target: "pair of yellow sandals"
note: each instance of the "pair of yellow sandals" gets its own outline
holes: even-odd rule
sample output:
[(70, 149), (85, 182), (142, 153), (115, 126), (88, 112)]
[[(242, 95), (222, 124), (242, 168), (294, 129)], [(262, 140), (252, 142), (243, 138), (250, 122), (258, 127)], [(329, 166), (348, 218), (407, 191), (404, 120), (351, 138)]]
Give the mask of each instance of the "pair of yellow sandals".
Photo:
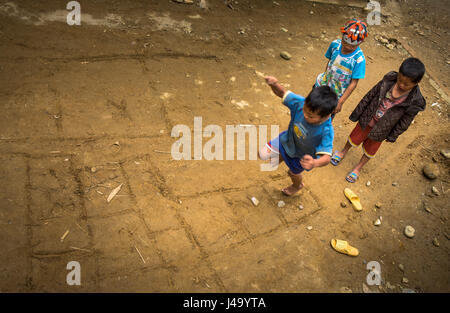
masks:
[[(358, 256), (360, 251), (356, 248), (351, 246), (347, 241), (336, 239), (332, 239), (331, 241), (331, 245), (333, 249), (341, 253), (351, 256)], [(357, 211), (362, 211), (362, 206), (359, 198), (353, 191), (348, 188), (345, 188), (344, 191), (345, 196), (347, 197), (352, 204), (353, 208)]]

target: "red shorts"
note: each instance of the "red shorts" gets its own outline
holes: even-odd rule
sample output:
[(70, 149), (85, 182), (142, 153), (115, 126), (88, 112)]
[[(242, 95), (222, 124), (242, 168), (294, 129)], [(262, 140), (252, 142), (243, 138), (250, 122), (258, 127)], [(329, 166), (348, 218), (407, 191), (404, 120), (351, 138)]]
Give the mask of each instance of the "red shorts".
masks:
[(368, 134), (369, 134), (372, 128), (368, 126), (363, 130), (359, 122), (355, 127), (351, 133), (349, 137), (349, 143), (354, 147), (358, 147), (362, 142), (363, 151), (366, 156), (370, 158), (374, 157), (382, 142), (374, 141), (368, 138)]

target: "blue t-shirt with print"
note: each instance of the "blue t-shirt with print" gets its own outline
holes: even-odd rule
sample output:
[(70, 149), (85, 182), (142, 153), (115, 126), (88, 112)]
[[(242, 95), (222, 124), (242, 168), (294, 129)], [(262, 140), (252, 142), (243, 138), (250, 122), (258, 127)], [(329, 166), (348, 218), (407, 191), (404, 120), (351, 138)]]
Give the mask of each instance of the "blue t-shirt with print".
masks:
[(351, 54), (341, 54), (341, 39), (337, 39), (332, 42), (324, 56), (330, 60), (328, 64), (326, 72), (319, 74), (316, 80), (316, 86), (322, 86), (326, 85), (332, 88), (337, 94), (339, 98), (342, 96), (352, 79), (362, 79), (365, 77), (366, 65), (366, 61), (363, 52), (359, 46)]
[(331, 156), (334, 136), (334, 130), (331, 122), (331, 118), (320, 124), (311, 124), (306, 121), (303, 113), (303, 109), (305, 98), (289, 91), (287, 91), (283, 99), (283, 104), (289, 108), (291, 113), (291, 120), (288, 129), (288, 131), (280, 135), (280, 141), (287, 155), (292, 158), (297, 157), (301, 159), (304, 155), (308, 154), (313, 157), (317, 157), (321, 154), (327, 154)]

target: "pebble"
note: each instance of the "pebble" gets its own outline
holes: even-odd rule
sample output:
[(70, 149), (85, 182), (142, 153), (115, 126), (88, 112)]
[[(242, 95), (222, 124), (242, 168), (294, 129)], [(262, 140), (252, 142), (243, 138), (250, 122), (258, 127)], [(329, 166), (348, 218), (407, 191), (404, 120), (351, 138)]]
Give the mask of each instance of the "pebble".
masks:
[(341, 202), (340, 204), (342, 208), (348, 207), (347, 206), (347, 204), (345, 202)]
[(411, 226), (409, 225), (405, 227), (404, 232), (405, 236), (409, 238), (413, 238), (415, 234), (415, 229)]
[(367, 188), (368, 187), (372, 184), (371, 183), (369, 180), (366, 184)]
[(450, 149), (442, 149), (440, 152), (442, 156), (443, 156), (448, 159), (450, 158)]
[(375, 205), (376, 208), (381, 208), (382, 206), (383, 205), (379, 202), (378, 201)]
[(289, 31), (285, 28), (283, 27), (280, 29), (284, 32), (288, 32)]
[(374, 223), (375, 226), (377, 226), (381, 225), (381, 220), (379, 219), (377, 219)]
[(279, 201), (278, 203), (278, 207), (281, 208), (285, 206), (285, 202), (283, 201)]
[(394, 45), (390, 44), (387, 44), (386, 46), (389, 50), (393, 50), (394, 49)]
[(405, 277), (402, 278), (402, 283), (407, 284), (409, 283), (409, 280)]
[(403, 273), (404, 271), (404, 265), (403, 264), (399, 264), (398, 267)]
[(363, 283), (363, 285), (362, 283), (363, 287), (362, 285), (363, 293), (370, 293), (370, 291), (367, 285)]
[(97, 171), (96, 167), (92, 167), (91, 170), (92, 173), (95, 173)]
[(292, 56), (287, 52), (286, 51), (282, 51), (280, 54), (281, 57), (286, 60), (290, 60)]
[(314, 228), (312, 226), (308, 226), (307, 228), (308, 230), (312, 230)]
[(426, 211), (429, 213), (432, 213), (431, 209), (429, 207), (425, 206), (424, 209)]
[(440, 245), (438, 239), (435, 237), (432, 242), (434, 246), (439, 247)]
[(309, 12), (311, 16), (312, 15), (315, 13), (312, 11)]
[(430, 164), (426, 164), (423, 168), (423, 172), (424, 176), (431, 180), (436, 179), (439, 175), (439, 169), (437, 165), (432, 163), (428, 163)]
[(252, 203), (256, 206), (258, 206), (259, 202), (259, 200), (254, 197), (251, 198)]
[(436, 195), (438, 195), (436, 196), (440, 195), (439, 191), (434, 185), (432, 188), (432, 192)]
[(396, 288), (395, 285), (391, 285), (390, 282), (387, 282), (386, 285), (387, 288), (391, 290), (392, 290)]
[(391, 184), (393, 185), (391, 186), (397, 187), (399, 185), (397, 184), (399, 183), (395, 182)]
[(299, 210), (303, 210), (304, 209), (303, 205), (299, 205)]

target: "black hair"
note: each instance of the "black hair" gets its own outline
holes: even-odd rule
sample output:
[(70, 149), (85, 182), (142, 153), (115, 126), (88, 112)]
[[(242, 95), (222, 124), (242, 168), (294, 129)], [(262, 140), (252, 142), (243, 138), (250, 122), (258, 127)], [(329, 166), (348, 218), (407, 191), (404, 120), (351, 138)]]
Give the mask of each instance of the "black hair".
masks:
[(319, 87), (315, 87), (308, 95), (305, 100), (305, 105), (313, 112), (319, 114), (322, 118), (332, 113), (335, 109), (337, 105), (338, 99), (337, 94), (328, 86), (321, 86)]
[(419, 59), (411, 57), (403, 61), (403, 62), (400, 67), (399, 72), (403, 75), (407, 77), (414, 83), (419, 83), (423, 77), (425, 72), (425, 66)]

